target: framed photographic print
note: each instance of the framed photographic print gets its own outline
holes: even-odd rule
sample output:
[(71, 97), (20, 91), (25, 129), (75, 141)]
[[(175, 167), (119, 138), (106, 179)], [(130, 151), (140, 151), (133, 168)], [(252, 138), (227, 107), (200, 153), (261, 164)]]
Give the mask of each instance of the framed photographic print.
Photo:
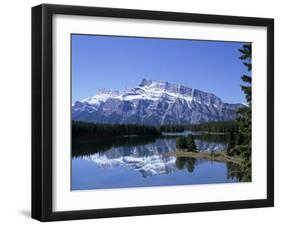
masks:
[(274, 206), (274, 199), (274, 23), (273, 19), (121, 9), (55, 5), (43, 5), (32, 7), (32, 217), (41, 221), (47, 221), (172, 213)]

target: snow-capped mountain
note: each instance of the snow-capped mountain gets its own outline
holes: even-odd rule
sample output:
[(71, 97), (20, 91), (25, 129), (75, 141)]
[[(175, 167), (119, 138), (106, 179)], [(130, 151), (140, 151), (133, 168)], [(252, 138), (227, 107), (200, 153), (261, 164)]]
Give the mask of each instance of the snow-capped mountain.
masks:
[(94, 96), (75, 102), (72, 107), (72, 119), (81, 121), (105, 123), (120, 123), (127, 124), (129, 123), (155, 125), (174, 124), (192, 124), (213, 121), (233, 120), (237, 117), (236, 110), (244, 105), (240, 104), (234, 104), (224, 103), (220, 98), (213, 94), (194, 89), (181, 85), (174, 84), (162, 81), (158, 81), (154, 82), (144, 78), (139, 85), (128, 91), (119, 91), (101, 90)]

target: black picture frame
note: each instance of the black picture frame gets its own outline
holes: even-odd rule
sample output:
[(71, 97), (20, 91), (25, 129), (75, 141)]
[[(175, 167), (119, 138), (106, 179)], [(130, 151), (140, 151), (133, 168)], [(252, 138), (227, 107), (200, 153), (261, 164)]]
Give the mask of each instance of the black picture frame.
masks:
[[(127, 216), (159, 214), (202, 211), (238, 209), (247, 208), (268, 207), (274, 206), (274, 19), (230, 16), (196, 14), (172, 12), (150, 11), (126, 9), (73, 6), (43, 4), (32, 8), (32, 218), (42, 221), (71, 220), (76, 219), (118, 217)], [(175, 204), (155, 206), (85, 210), (79, 210), (56, 212), (52, 211), (52, 103), (52, 18), (54, 14), (75, 15), (106, 17), (144, 19), (152, 20), (173, 21), (204, 23), (236, 25), (259, 26), (267, 28), (267, 198), (254, 200), (217, 202), (186, 204)]]

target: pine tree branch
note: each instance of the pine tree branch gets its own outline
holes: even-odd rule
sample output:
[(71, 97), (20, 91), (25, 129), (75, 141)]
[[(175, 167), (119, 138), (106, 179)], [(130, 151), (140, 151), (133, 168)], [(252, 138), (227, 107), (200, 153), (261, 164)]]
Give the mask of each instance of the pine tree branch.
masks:
[(243, 81), (251, 84), (252, 82), (252, 78), (251, 77), (247, 75), (243, 75), (242, 77), (241, 75), (241, 78)]

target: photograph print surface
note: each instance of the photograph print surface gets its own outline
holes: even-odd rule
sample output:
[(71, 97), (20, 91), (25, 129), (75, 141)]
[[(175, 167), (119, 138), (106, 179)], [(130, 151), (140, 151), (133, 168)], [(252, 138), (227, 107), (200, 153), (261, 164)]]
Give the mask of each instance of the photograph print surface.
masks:
[(155, 186), (173, 186), (202, 184), (251, 182), (251, 82), (252, 76), (251, 69), (251, 43), (241, 42), (197, 40), (132, 37), (97, 35), (71, 34), (72, 114), (72, 129), (71, 190), (81, 190), (146, 187)]

